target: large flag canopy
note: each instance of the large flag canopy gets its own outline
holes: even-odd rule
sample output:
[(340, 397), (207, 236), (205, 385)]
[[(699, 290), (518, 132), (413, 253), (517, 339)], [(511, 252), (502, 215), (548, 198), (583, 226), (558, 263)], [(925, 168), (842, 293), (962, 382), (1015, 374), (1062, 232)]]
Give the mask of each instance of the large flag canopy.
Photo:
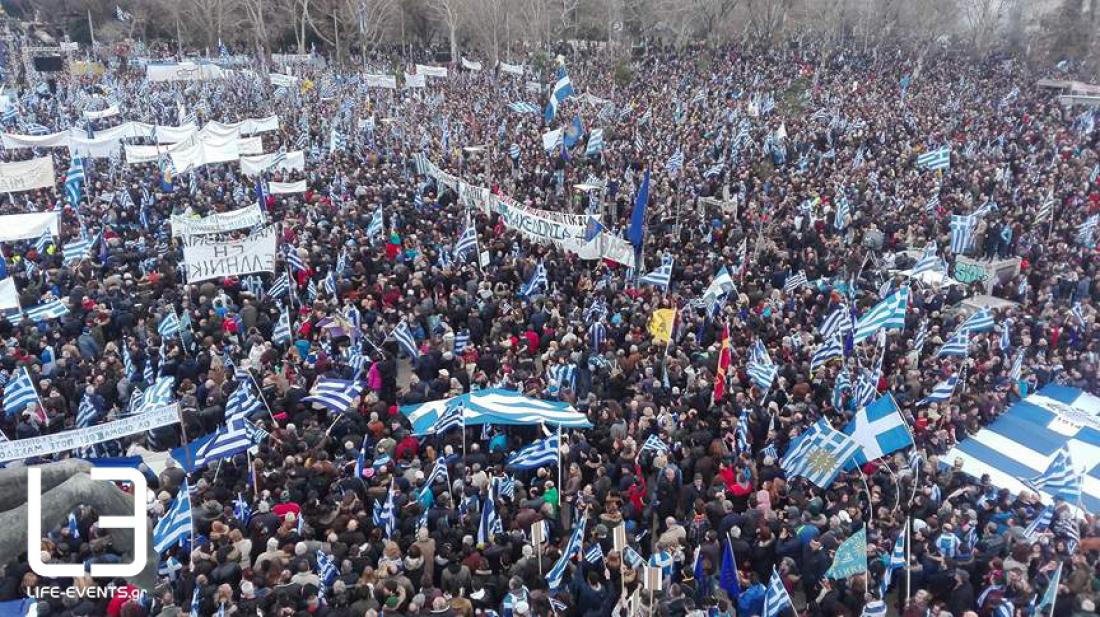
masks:
[[(1076, 389), (1058, 385), (1049, 385), (1015, 404), (991, 424), (970, 438), (962, 441), (941, 459), (946, 465), (962, 460), (962, 471), (975, 477), (989, 474), (992, 484), (1016, 493), (1031, 489), (1025, 482), (1044, 473), (1062, 448), (1067, 448), (1074, 463), (1084, 473), (1081, 485), (1081, 506), (1087, 512), (1100, 512), (1100, 398)], [(1039, 491), (1044, 503), (1053, 503), (1053, 496), (1044, 489)]]
[(429, 434), (439, 415), (444, 412), (452, 401), (462, 405), (465, 426), (489, 424), (500, 425), (530, 425), (545, 424), (570, 428), (591, 428), (591, 424), (584, 415), (565, 403), (530, 398), (513, 391), (501, 389), (487, 389), (446, 399), (401, 407), (400, 411), (408, 417), (416, 435)]

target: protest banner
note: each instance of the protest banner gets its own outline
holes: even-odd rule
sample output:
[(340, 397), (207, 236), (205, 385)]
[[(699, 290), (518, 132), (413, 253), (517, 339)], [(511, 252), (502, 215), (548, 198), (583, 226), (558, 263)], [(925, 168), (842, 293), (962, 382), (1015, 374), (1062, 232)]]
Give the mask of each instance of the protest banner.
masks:
[(212, 244), (194, 244), (184, 247), (184, 260), (188, 275), (188, 281), (192, 283), (205, 280), (236, 276), (261, 272), (275, 272), (277, 250), (275, 226), (269, 226), (245, 238)]
[(175, 237), (193, 235), (215, 234), (252, 227), (263, 224), (265, 220), (264, 214), (259, 205), (253, 204), (244, 208), (223, 213), (218, 213), (205, 217), (196, 219), (183, 215), (173, 215), (171, 219), (172, 235)]
[(10, 193), (54, 186), (54, 166), (52, 157), (42, 157), (23, 161), (4, 163), (0, 163), (0, 192)]
[(26, 439), (0, 442), (0, 462), (19, 460), (89, 447), (131, 435), (166, 426), (179, 422), (177, 403), (169, 405), (149, 408), (139, 413), (113, 422)]

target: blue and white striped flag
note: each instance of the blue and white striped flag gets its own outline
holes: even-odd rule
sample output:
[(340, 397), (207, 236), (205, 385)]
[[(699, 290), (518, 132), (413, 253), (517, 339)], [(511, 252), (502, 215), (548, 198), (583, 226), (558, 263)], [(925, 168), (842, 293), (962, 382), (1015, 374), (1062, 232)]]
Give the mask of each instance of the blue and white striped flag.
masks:
[(655, 434), (651, 434), (643, 444), (641, 448), (642, 452), (647, 451), (651, 451), (659, 453), (666, 453), (670, 452), (669, 446), (662, 441), (659, 436)]
[(62, 247), (63, 257), (63, 264), (68, 265), (86, 259), (92, 248), (96, 244), (96, 239), (88, 238), (82, 238), (66, 244)]
[(991, 310), (987, 306), (970, 315), (959, 328), (959, 332), (964, 330), (968, 332), (984, 332), (992, 330), (995, 324)]
[(83, 160), (78, 156), (73, 156), (65, 177), (65, 190), (67, 199), (72, 206), (76, 208), (80, 202), (82, 189), (85, 182), (85, 170)]
[(1083, 474), (1073, 464), (1068, 447), (1064, 446), (1056, 452), (1056, 453), (1043, 473), (1027, 481), (1027, 484), (1037, 491), (1041, 490), (1053, 496), (1061, 496), (1071, 503), (1076, 503), (1081, 493)]
[(917, 159), (917, 166), (926, 169), (936, 171), (934, 170), (948, 169), (950, 166), (950, 158), (951, 152), (950, 147), (945, 145), (935, 150), (919, 155)]
[(582, 550), (582, 546), (587, 520), (587, 516), (581, 519), (580, 524), (575, 526), (572, 533), (565, 546), (559, 559), (546, 575), (546, 579), (549, 589), (554, 590), (562, 586), (566, 568), (569, 563), (576, 554)]
[(289, 314), (288, 310), (284, 307), (281, 312), (272, 334), (272, 343), (279, 345), (289, 342), (292, 336)]
[(46, 320), (59, 318), (69, 314), (69, 307), (61, 300), (56, 299), (30, 308), (25, 310), (24, 314), (27, 319), (36, 322), (41, 322)]
[(666, 171), (671, 175), (675, 175), (683, 166), (685, 158), (682, 151), (679, 150), (671, 156), (669, 158), (666, 162), (665, 167)]
[(545, 291), (548, 285), (548, 279), (546, 270), (541, 260), (537, 265), (529, 280), (524, 284), (519, 293), (520, 296), (529, 297), (540, 291)]
[(380, 205), (374, 212), (366, 230), (369, 239), (373, 240), (377, 236), (383, 234), (384, 230), (384, 221), (382, 208)]
[(958, 255), (964, 254), (968, 251), (973, 240), (973, 232), (977, 222), (975, 217), (968, 215), (952, 215), (950, 224), (951, 230), (951, 251)]
[(520, 449), (508, 459), (507, 466), (516, 470), (526, 471), (553, 464), (557, 464), (559, 455), (559, 439), (557, 434), (555, 433)]
[(594, 543), (584, 552), (584, 558), (586, 562), (595, 565), (599, 565), (603, 563), (605, 556), (602, 547), (599, 543)]
[(476, 258), (478, 253), (478, 243), (476, 230), (472, 222), (468, 220), (466, 227), (460, 236), (454, 248), (454, 257), (456, 261), (462, 259), (471, 254)]
[(964, 357), (968, 355), (969, 343), (969, 331), (965, 330), (960, 330), (946, 341), (936, 353), (936, 357), (960, 356)]
[(15, 376), (7, 382), (4, 388), (3, 403), (5, 414), (10, 417), (22, 411), (27, 406), (33, 404), (40, 405), (39, 397), (26, 367), (24, 366), (15, 371)]
[(391, 334), (398, 344), (402, 352), (415, 361), (419, 358), (419, 351), (412, 333), (407, 322), (401, 321), (393, 330)]
[(840, 339), (834, 336), (833, 338), (827, 339), (817, 347), (811, 359), (811, 365), (810, 369), (811, 373), (816, 373), (818, 369), (824, 367), (830, 360), (843, 357), (844, 350)]
[(662, 264), (655, 270), (640, 277), (638, 281), (639, 285), (646, 284), (650, 284), (666, 290), (670, 287), (674, 259), (671, 255), (665, 254), (662, 259)]
[(946, 272), (946, 266), (943, 261), (938, 257), (936, 243), (930, 242), (925, 248), (922, 256), (916, 263), (911, 270), (911, 276), (915, 276), (921, 273), (930, 271), (937, 272)]
[(595, 128), (590, 131), (585, 153), (586, 156), (592, 156), (597, 154), (603, 150), (604, 144), (604, 129), (600, 128)]
[(318, 379), (311, 391), (310, 395), (303, 398), (301, 402), (317, 404), (335, 413), (343, 413), (353, 406), (356, 400), (362, 393), (364, 385), (357, 381), (323, 377)]
[(773, 572), (765, 593), (762, 613), (762, 617), (779, 617), (785, 608), (793, 608), (792, 602), (781, 577), (773, 565)]
[(958, 374), (952, 374), (951, 376), (935, 385), (929, 395), (919, 401), (917, 405), (923, 405), (931, 403), (937, 403), (946, 401), (950, 399), (957, 385), (958, 379)]
[(881, 329), (905, 329), (905, 316), (908, 308), (909, 298), (909, 286), (903, 286), (876, 305), (860, 318), (855, 327), (855, 333), (853, 337), (853, 342), (858, 343), (875, 334)]
[(178, 490), (177, 495), (170, 508), (157, 523), (153, 532), (154, 549), (159, 553), (163, 553), (180, 543), (186, 537), (192, 535), (191, 503), (188, 484), (185, 478)]
[(99, 411), (93, 402), (91, 397), (86, 391), (79, 405), (76, 418), (75, 423), (78, 428), (87, 428), (93, 425), (99, 417)]
[(782, 461), (782, 467), (788, 476), (800, 476), (826, 490), (840, 472), (860, 448), (850, 436), (833, 429), (823, 418), (809, 429), (794, 440)]
[(853, 332), (853, 325), (850, 312), (847, 306), (841, 304), (828, 314), (820, 326), (818, 331), (825, 340), (838, 337), (842, 338)]
[(804, 271), (800, 270), (800, 271), (787, 277), (784, 284), (784, 293), (789, 295), (795, 292), (802, 287), (808, 285), (808, 281)]
[(833, 224), (834, 228), (839, 231), (843, 230), (847, 227), (850, 216), (850, 205), (846, 196), (841, 195), (837, 197), (836, 204), (836, 211)]

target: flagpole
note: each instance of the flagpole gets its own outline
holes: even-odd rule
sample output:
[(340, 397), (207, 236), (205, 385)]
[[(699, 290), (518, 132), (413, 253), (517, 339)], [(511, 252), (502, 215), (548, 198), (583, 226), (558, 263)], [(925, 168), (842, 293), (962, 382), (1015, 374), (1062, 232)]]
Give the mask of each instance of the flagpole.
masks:
[[(867, 510), (865, 524), (865, 528), (870, 528), (873, 519), (872, 510), (873, 507), (871, 499), (871, 495), (866, 478), (861, 466), (857, 465), (858, 470), (868, 498)], [(866, 565), (866, 553), (863, 557), (864, 561), (864, 570), (863, 575), (865, 586), (864, 593), (869, 593), (869, 569)]]
[(274, 426), (278, 427), (278, 423), (265, 397), (259, 384), (249, 369), (245, 369), (245, 371), (248, 375), (251, 381), (256, 388), (260, 398), (264, 405), (272, 421)]
[(907, 604), (911, 593), (911, 569), (910, 565), (911, 561), (911, 515), (907, 512), (905, 526), (905, 546), (906, 562), (905, 566), (906, 574), (906, 578), (905, 593), (903, 605)]
[(557, 468), (557, 474), (558, 482), (557, 487), (558, 491), (559, 509), (559, 519), (563, 512), (562, 495), (563, 488), (562, 483), (562, 458), (561, 454), (562, 446), (562, 429), (560, 421), (557, 428), (558, 441), (557, 454), (558, 461)]

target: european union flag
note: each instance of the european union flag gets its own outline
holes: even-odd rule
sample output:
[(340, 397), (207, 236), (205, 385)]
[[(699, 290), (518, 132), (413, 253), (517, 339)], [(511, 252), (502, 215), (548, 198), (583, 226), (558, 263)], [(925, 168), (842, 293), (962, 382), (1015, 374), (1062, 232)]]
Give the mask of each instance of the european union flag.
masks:
[(719, 579), (719, 585), (728, 595), (731, 601), (736, 602), (741, 592), (737, 570), (736, 559), (730, 543), (727, 541), (723, 543), (723, 553)]
[(647, 169), (644, 175), (644, 179), (636, 197), (634, 208), (631, 218), (631, 223), (628, 232), (628, 240), (636, 247), (640, 247), (643, 241), (646, 212), (648, 202), (649, 192), (650, 173)]

